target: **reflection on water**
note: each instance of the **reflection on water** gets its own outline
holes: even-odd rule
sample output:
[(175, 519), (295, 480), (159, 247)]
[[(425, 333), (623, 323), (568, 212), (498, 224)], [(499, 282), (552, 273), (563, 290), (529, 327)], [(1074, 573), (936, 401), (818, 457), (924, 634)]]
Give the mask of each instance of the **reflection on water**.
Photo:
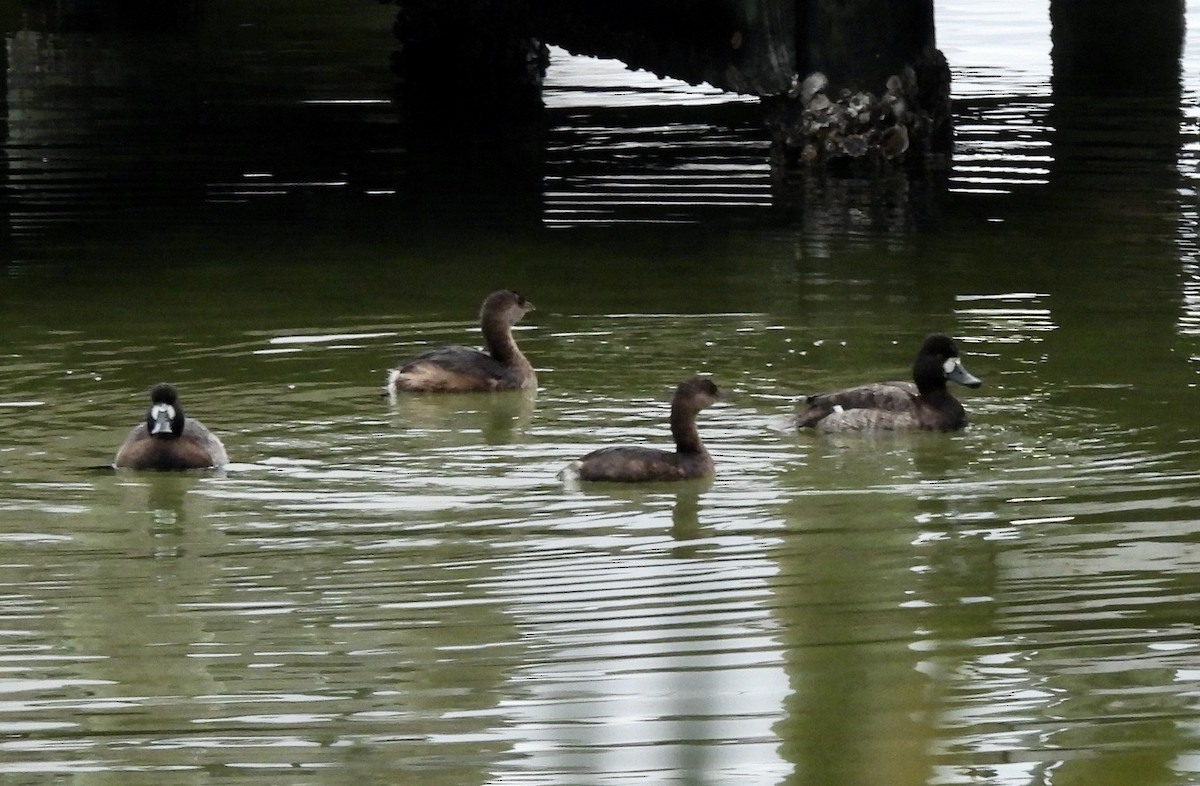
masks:
[[(571, 58), (560, 49), (552, 53), (555, 65), (547, 74), (545, 98), (553, 124), (547, 140), (547, 170), (543, 190), (545, 224), (554, 228), (617, 223), (694, 223), (705, 218), (728, 221), (735, 216), (760, 213), (772, 205), (767, 139), (758, 121), (755, 103), (706, 87), (693, 88), (673, 80), (662, 81), (644, 72), (628, 72), (618, 64), (586, 58)], [(614, 106), (625, 116), (620, 126), (612, 124)]]
[[(139, 30), (87, 36), (12, 28), (7, 38), (7, 241), (0, 310), (0, 765), (6, 784), (85, 779), (100, 783), (470, 783), (895, 784), (1189, 783), (1197, 777), (1197, 427), (1192, 413), (1200, 353), (1198, 21), (1190, 27), (1178, 108), (1157, 106), (1138, 138), (1104, 151), (1105, 116), (1057, 100), (1046, 8), (939, 4), (940, 41), (954, 68), (959, 146), (947, 181), (780, 183), (750, 102), (559, 53), (538, 131), (504, 135), (492, 121), (442, 130), (391, 101), (392, 79), (379, 68), (393, 8), (370, 4), (346, 13), (252, 2), (210, 2), (207, 13), (163, 39)], [(907, 374), (914, 346), (932, 329), (952, 333), (985, 387), (961, 394), (973, 423), (964, 433), (826, 438), (785, 426), (804, 392)], [(381, 396), (386, 368), (421, 344), (475, 343), (479, 295), (513, 285), (540, 303), (519, 336), (544, 385), (534, 396)], [(607, 443), (669, 444), (667, 396), (682, 377), (710, 373), (730, 395), (699, 424), (718, 467), (713, 481), (641, 488), (571, 487), (556, 476), (568, 460)], [(153, 382), (183, 384), (192, 410), (223, 437), (234, 463), (227, 472), (181, 475), (102, 472)]]

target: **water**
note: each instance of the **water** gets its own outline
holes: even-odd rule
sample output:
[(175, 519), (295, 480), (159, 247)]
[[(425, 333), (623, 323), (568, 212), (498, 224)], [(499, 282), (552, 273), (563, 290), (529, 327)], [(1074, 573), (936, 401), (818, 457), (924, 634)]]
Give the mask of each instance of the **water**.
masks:
[[(452, 151), (395, 113), (383, 64), (391, 9), (370, 4), (344, 17), (246, 2), (212, 5), (202, 24), (166, 39), (10, 40), (10, 64), (53, 45), (56, 63), (91, 62), (96, 83), (81, 95), (50, 79), (9, 97), (7, 254), (0, 297), (0, 766), (5, 783), (628, 784), (1185, 784), (1200, 778), (1200, 665), (1196, 391), (1200, 347), (1196, 188), (1200, 147), (1198, 18), (1192, 10), (1176, 144), (1163, 168), (1164, 133), (1081, 167), (1053, 104), (1046, 9), (1034, 2), (1004, 16), (1008, 39), (994, 36), (997, 21), (963, 3), (939, 5), (939, 41), (954, 66), (959, 146), (947, 185), (907, 207), (855, 183), (826, 183), (799, 199), (772, 179), (752, 104), (580, 58), (551, 71), (542, 147), (460, 127)], [(937, 328), (954, 334), (983, 389), (960, 392), (974, 423), (961, 434), (820, 438), (785, 427), (802, 392), (903, 374), (922, 335)], [(388, 365), (428, 344), (475, 343), (478, 301), (496, 286), (516, 286), (539, 305), (517, 332), (543, 383), (536, 396), (386, 398), (378, 394)], [(666, 400), (674, 383), (695, 372), (711, 374), (728, 396), (699, 420), (719, 470), (712, 483), (574, 489), (555, 476), (566, 462), (602, 444), (667, 441)], [(178, 383), (185, 407), (221, 434), (235, 463), (225, 473), (178, 476), (116, 474), (103, 468), (161, 378)], [(137, 78), (137, 67), (185, 53), (208, 64), (165, 81)], [(159, 103), (171, 107), (163, 127), (129, 117)], [(656, 110), (663, 91), (684, 105)]]

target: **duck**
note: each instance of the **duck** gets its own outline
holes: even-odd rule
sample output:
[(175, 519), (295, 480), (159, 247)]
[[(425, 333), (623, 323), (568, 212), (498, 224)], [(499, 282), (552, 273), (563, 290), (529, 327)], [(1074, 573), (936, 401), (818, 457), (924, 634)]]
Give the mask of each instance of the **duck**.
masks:
[(534, 304), (517, 292), (505, 289), (490, 293), (482, 303), (479, 316), (480, 325), (487, 351), (458, 346), (450, 346), (430, 349), (390, 370), (385, 388), (385, 392), (476, 392), (537, 389), (537, 374), (513, 338), (512, 327), (529, 312), (535, 310)]
[(805, 410), (797, 417), (797, 428), (812, 428), (820, 432), (870, 431), (953, 431), (963, 429), (969, 421), (964, 407), (947, 389), (947, 380), (973, 389), (981, 386), (983, 381), (966, 371), (953, 339), (943, 334), (935, 332), (924, 339), (913, 363), (913, 382), (884, 382), (864, 385), (807, 397)]
[(676, 450), (670, 451), (642, 446), (610, 446), (593, 451), (570, 463), (563, 471), (563, 477), (585, 481), (622, 482), (672, 481), (710, 477), (715, 473), (713, 459), (702, 442), (696, 424), (697, 414), (719, 401), (720, 391), (711, 379), (697, 376), (685, 380), (679, 384), (673, 395), (671, 404), (670, 427)]
[(151, 403), (144, 421), (133, 427), (120, 445), (113, 462), (115, 468), (142, 470), (183, 470), (221, 468), (230, 462), (222, 441), (198, 420), (186, 417), (175, 386), (161, 382), (150, 390)]

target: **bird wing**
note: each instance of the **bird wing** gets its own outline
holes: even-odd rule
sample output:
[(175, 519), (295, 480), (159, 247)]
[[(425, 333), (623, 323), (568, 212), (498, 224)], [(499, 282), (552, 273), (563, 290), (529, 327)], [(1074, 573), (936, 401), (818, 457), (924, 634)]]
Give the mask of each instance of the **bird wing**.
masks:
[(805, 410), (799, 415), (798, 423), (799, 427), (812, 426), (831, 414), (844, 410), (875, 410), (897, 413), (914, 412), (917, 392), (916, 385), (910, 382), (894, 381), (869, 384), (807, 397)]
[(507, 371), (506, 366), (488, 354), (476, 349), (460, 346), (449, 346), (427, 350), (411, 360), (399, 369), (401, 374), (425, 364), (432, 364), (452, 373), (477, 373), (482, 372), (495, 377), (502, 377)]

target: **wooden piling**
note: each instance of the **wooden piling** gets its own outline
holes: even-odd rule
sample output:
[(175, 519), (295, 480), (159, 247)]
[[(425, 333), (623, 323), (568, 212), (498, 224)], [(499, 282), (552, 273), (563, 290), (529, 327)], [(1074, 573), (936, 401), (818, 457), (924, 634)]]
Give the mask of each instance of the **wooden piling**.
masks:
[(857, 169), (870, 169), (904, 163), (943, 164), (952, 146), (949, 67), (936, 47), (932, 0), (798, 0), (796, 81), (787, 94), (767, 99), (767, 121), (774, 134), (776, 156), (790, 164), (830, 164)]

